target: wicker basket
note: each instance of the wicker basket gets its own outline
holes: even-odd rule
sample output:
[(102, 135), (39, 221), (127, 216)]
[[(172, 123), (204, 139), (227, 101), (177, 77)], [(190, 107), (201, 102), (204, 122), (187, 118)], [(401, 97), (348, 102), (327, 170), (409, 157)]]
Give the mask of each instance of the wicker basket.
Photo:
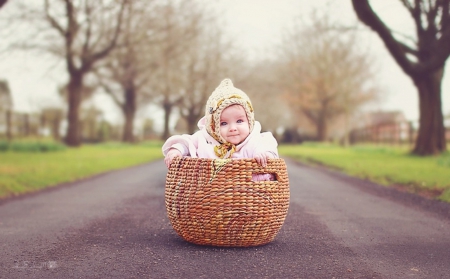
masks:
[[(289, 201), (289, 183), (285, 161), (281, 159), (269, 159), (268, 165), (264, 169), (253, 159), (202, 159), (185, 157), (174, 159), (169, 170), (166, 178), (165, 201), (168, 217), (175, 231), (185, 240), (194, 244), (233, 247), (241, 247), (262, 245), (272, 241), (282, 226), (288, 211)], [(252, 174), (262, 174), (269, 173), (275, 175), (275, 181), (252, 181)]]

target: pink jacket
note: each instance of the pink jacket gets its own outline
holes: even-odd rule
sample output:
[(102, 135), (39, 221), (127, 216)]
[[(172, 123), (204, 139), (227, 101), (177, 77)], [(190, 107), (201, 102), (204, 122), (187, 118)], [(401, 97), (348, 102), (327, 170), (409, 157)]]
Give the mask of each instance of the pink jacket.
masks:
[[(213, 137), (208, 134), (205, 128), (205, 118), (203, 117), (198, 123), (199, 131), (191, 135), (187, 134), (170, 136), (162, 147), (164, 157), (171, 148), (176, 148), (181, 152), (183, 156), (189, 156), (193, 158), (219, 158), (215, 155), (214, 146), (219, 145), (219, 144)], [(254, 155), (259, 152), (268, 151), (272, 153), (276, 159), (279, 157), (277, 148), (278, 144), (271, 132), (265, 132), (261, 133), (261, 126), (259, 122), (255, 121), (254, 127), (250, 135), (240, 144), (236, 146), (236, 151), (232, 154), (231, 158), (254, 158)], [(254, 178), (254, 180), (269, 180), (268, 177), (263, 177), (259, 176)]]

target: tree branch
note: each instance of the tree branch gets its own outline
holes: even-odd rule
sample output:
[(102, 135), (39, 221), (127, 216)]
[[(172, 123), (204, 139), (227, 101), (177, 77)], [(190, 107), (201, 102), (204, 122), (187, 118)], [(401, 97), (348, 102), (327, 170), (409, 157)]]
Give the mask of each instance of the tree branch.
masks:
[(317, 116), (313, 113), (313, 111), (307, 108), (301, 108), (301, 110), (306, 117), (313, 123), (316, 125), (318, 122)]
[(57, 22), (55, 18), (50, 15), (49, 6), (49, 1), (47, 0), (45, 0), (44, 7), (46, 19), (48, 20), (51, 26), (55, 29), (63, 36), (67, 35), (66, 34), (66, 30), (64, 30), (62, 26)]
[(0, 8), (8, 1), (6, 0), (0, 0)]
[[(429, 30), (434, 32), (433, 38), (435, 41), (431, 50), (432, 54), (431, 58), (423, 64), (423, 70), (428, 71), (433, 70), (444, 66), (446, 61), (450, 55), (450, 25), (448, 21), (450, 16), (449, 1), (448, 0), (444, 1), (435, 1), (436, 5), (434, 8), (434, 18), (430, 18), (427, 14), (427, 18), (432, 21), (433, 29)], [(439, 13), (439, 9), (443, 9), (442, 10), (441, 20), (442, 24), (439, 25), (435, 20)], [(443, 22), (447, 21), (445, 25)], [(437, 35), (440, 34), (440, 37)]]
[(421, 20), (421, 14), (420, 1), (422, 0), (415, 0), (414, 2), (414, 6), (408, 1), (410, 0), (400, 0), (410, 13), (417, 27), (417, 32), (420, 33), (424, 32), (424, 31)]
[(369, 3), (368, 0), (352, 0), (353, 7), (359, 19), (365, 24), (375, 31), (381, 38), (385, 44), (387, 48), (391, 54), (400, 66), (408, 75), (412, 75), (416, 74), (418, 70), (416, 64), (409, 61), (406, 55), (407, 51), (404, 44), (399, 43), (392, 35), (391, 31), (387, 27), (374, 12)]
[(412, 48), (405, 44), (401, 42), (398, 42), (402, 48), (405, 53), (411, 54), (417, 57), (418, 53), (418, 51), (416, 49)]
[(97, 75), (99, 84), (105, 91), (121, 109), (122, 108), (124, 107), (124, 103), (122, 103), (114, 92), (112, 88), (104, 82), (101, 76), (99, 75)]
[(400, 0), (405, 7), (410, 11), (414, 10), (413, 9), (412, 5), (411, 4), (408, 0)]
[(442, 16), (440, 24), (441, 26), (441, 30), (446, 30), (450, 29), (450, 1), (443, 1), (442, 6)]
[(413, 18), (416, 24), (417, 32), (418, 30), (419, 35), (419, 37), (421, 33), (425, 32), (424, 26), (422, 23), (421, 15), (422, 15), (421, 0), (415, 0), (415, 4), (414, 8), (412, 12)]
[(435, 56), (437, 60), (441, 60), (442, 63), (445, 63), (445, 61), (450, 55), (450, 26), (448, 26), (444, 31), (443, 29), (442, 35), (438, 40), (438, 44), (436, 48), (437, 49), (437, 53), (435, 53), (434, 58)]
[(85, 2), (85, 10), (87, 26), (86, 34), (86, 38), (82, 48), (82, 56), (83, 56), (88, 53), (89, 49), (90, 41), (91, 41), (92, 23), (91, 14), (92, 16), (91, 10), (92, 12), (91, 7), (90, 8), (88, 2)]
[(429, 8), (429, 12), (425, 11), (428, 23), (427, 31), (433, 33), (433, 34), (437, 34), (437, 32), (439, 29), (439, 27), (435, 25), (438, 23), (435, 20), (438, 12), (439, 4), (435, 3), (435, 5), (432, 4), (431, 1), (428, 1)]
[(90, 56), (89, 59), (86, 59), (83, 64), (83, 68), (90, 68), (94, 62), (104, 57), (109, 54), (111, 50), (115, 47), (119, 36), (122, 25), (123, 16), (125, 8), (125, 5), (128, 4), (128, 0), (122, 0), (122, 1), (118, 17), (116, 26), (113, 37), (110, 42), (106, 47)]

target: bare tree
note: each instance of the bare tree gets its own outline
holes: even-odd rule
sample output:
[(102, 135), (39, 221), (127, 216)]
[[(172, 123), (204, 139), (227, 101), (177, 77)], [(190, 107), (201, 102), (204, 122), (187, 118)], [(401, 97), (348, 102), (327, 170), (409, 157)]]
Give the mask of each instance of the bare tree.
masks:
[(185, 92), (183, 82), (185, 73), (181, 70), (183, 63), (183, 54), (191, 42), (198, 36), (202, 24), (203, 16), (202, 10), (195, 2), (187, 1), (183, 1), (177, 2), (169, 0), (168, 4), (159, 8), (159, 14), (162, 16), (160, 26), (164, 31), (157, 36), (161, 43), (154, 47), (158, 53), (158, 57), (157, 61), (158, 69), (151, 77), (151, 89), (155, 95), (155, 102), (161, 106), (164, 112), (164, 125), (162, 138), (168, 138), (170, 134), (169, 128), (170, 118), (173, 111), (180, 104), (184, 97)]
[(317, 128), (317, 139), (321, 141), (327, 140), (329, 127), (339, 116), (352, 114), (363, 104), (373, 98), (376, 92), (367, 86), (372, 77), (370, 60), (365, 54), (361, 54), (356, 48), (354, 36), (340, 32), (334, 29), (332, 24), (328, 18), (314, 14), (312, 18), (313, 24), (307, 28), (293, 30), (285, 39), (283, 46), (283, 54), (280, 80), (285, 92), (286, 99), (292, 108), (300, 112)]
[(197, 127), (197, 122), (203, 115), (204, 117), (206, 100), (221, 80), (226, 76), (227, 65), (227, 58), (230, 54), (230, 44), (223, 39), (223, 33), (213, 18), (205, 18), (197, 36), (193, 38), (184, 52), (180, 57), (180, 73), (182, 77), (180, 89), (183, 94), (183, 97), (178, 105), (181, 118), (185, 120), (188, 133), (194, 133)]
[(408, 45), (395, 37), (393, 32), (377, 15), (367, 0), (352, 0), (353, 7), (359, 19), (377, 33), (397, 63), (407, 75), (411, 78), (418, 90), (419, 96), (419, 110), (420, 114), (418, 135), (413, 152), (419, 155), (428, 155), (440, 153), (446, 151), (445, 131), (443, 120), (441, 93), (441, 85), (446, 61), (450, 55), (450, 0), (400, 0), (413, 19), (416, 29), (416, 38), (413, 46)]
[(65, 59), (67, 69), (69, 76), (69, 80), (67, 85), (68, 101), (68, 126), (66, 138), (66, 143), (70, 146), (76, 146), (80, 145), (79, 109), (82, 99), (83, 83), (86, 74), (90, 72), (96, 63), (107, 56), (115, 47), (121, 30), (124, 7), (128, 2), (128, 0), (119, 0), (106, 2), (102, 1), (84, 1), (81, 3), (70, 0), (66, 0), (58, 2), (45, 0), (44, 10), (46, 19), (50, 25), (57, 33), (62, 44), (55, 47), (55, 42), (48, 42), (48, 50), (61, 56)]
[(153, 34), (157, 32), (164, 32), (164, 30), (159, 30), (157, 24), (158, 16), (152, 12), (154, 1), (134, 1), (129, 5), (125, 11), (125, 15), (122, 36), (118, 46), (100, 66), (96, 71), (96, 75), (101, 85), (112, 98), (123, 113), (125, 121), (122, 140), (125, 142), (134, 142), (133, 124), (138, 106), (148, 103), (150, 99), (145, 89), (149, 81), (153, 71), (157, 68), (156, 59), (156, 54), (152, 45), (158, 43), (153, 38)]

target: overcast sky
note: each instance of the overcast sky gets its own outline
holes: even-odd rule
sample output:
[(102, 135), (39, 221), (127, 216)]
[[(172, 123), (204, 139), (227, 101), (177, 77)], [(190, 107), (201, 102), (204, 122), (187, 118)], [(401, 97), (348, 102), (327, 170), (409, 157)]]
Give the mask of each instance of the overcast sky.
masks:
[[(307, 17), (312, 8), (329, 9), (332, 15), (343, 23), (350, 24), (356, 21), (356, 17), (352, 9), (350, 0), (329, 1), (325, 0), (235, 0), (196, 0), (200, 1), (206, 1), (220, 11), (219, 16), (223, 16), (222, 20), (228, 35), (248, 50), (253, 58), (271, 54), (267, 51), (279, 41), (283, 28), (290, 26), (296, 17)], [(38, 104), (57, 103), (56, 90), (58, 84), (64, 84), (66, 77), (62, 62), (56, 63), (43, 56), (29, 53), (21, 53), (23, 54), (5, 55), (0, 56), (0, 79), (8, 80), (13, 94), (15, 109), (19, 111), (27, 111), (33, 109)], [(384, 101), (379, 105), (380, 109), (403, 111), (409, 120), (418, 120), (418, 112), (417, 91), (410, 80), (399, 68), (385, 49), (379, 38), (367, 29), (364, 43), (369, 45), (377, 58), (378, 66), (380, 70), (379, 81), (385, 91)], [(401, 1), (385, 0), (372, 1), (375, 9), (384, 20), (397, 31), (410, 34), (414, 31), (405, 9), (398, 3)], [(444, 115), (450, 113), (450, 74), (446, 71), (442, 91)], [(112, 103), (106, 98), (99, 96), (100, 100), (108, 107)], [(3, 12), (10, 7), (14, 1), (10, 1), (0, 12), (0, 19)], [(109, 114), (111, 118), (118, 111), (114, 109)], [(332, 3), (327, 8), (326, 2)]]

